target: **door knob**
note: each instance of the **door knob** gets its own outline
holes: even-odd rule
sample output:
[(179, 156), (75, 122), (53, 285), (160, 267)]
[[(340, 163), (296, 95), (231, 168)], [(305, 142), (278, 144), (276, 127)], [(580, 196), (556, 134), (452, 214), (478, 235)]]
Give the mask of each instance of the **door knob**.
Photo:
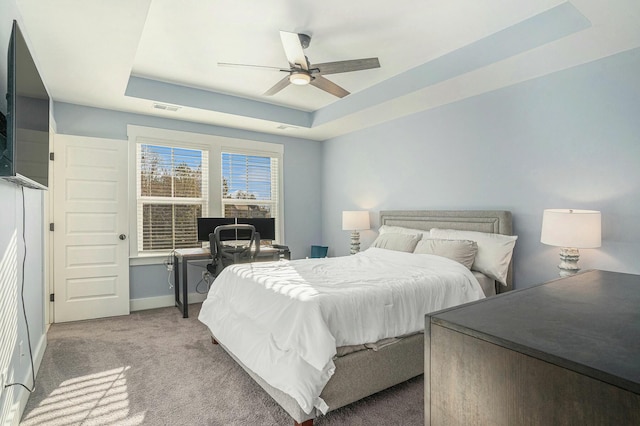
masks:
[(119, 237), (120, 240), (124, 240), (126, 239), (126, 235), (124, 234), (120, 234)]

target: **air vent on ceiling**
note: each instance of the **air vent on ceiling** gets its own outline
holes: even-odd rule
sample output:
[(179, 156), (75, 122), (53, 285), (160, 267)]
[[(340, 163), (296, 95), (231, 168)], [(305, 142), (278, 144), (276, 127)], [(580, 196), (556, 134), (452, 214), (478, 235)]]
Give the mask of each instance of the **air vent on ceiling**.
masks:
[(155, 109), (156, 109), (174, 112), (179, 110), (181, 108), (178, 106), (165, 104), (155, 103), (153, 105), (154, 110)]
[(292, 129), (298, 129), (298, 127), (286, 125), (285, 124), (281, 124), (277, 126), (277, 129), (283, 130)]

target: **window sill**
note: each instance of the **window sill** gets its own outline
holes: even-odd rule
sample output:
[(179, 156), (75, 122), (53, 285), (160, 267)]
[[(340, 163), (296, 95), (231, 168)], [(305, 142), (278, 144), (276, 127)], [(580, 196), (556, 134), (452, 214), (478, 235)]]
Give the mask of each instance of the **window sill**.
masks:
[(129, 266), (157, 265), (162, 265), (166, 263), (170, 255), (170, 251), (165, 253), (141, 254), (129, 257)]

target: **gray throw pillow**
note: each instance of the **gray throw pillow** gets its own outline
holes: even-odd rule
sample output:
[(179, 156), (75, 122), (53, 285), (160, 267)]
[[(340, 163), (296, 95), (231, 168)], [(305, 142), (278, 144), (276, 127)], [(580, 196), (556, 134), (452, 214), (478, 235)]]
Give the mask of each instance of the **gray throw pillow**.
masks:
[(380, 234), (372, 244), (371, 247), (374, 247), (406, 252), (410, 253), (414, 251), (415, 247), (421, 236), (412, 235), (395, 233), (383, 233), (385, 234)]
[(434, 239), (429, 238), (420, 240), (414, 249), (414, 253), (421, 254), (432, 254), (448, 258), (456, 261), (462, 264), (470, 270), (478, 251), (478, 246), (475, 241), (465, 240)]

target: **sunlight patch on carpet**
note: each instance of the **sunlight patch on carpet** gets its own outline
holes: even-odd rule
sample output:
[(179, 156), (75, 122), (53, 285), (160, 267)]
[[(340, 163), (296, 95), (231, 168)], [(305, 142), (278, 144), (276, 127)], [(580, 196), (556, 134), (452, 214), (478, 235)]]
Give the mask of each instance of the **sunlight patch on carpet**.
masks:
[(129, 398), (126, 381), (126, 372), (131, 368), (127, 366), (89, 375), (77, 377), (63, 382), (55, 389), (35, 408), (24, 418), (21, 424), (25, 426), (42, 425), (70, 425), (74, 424), (91, 425), (116, 425), (131, 426), (143, 424), (145, 417), (144, 413), (130, 414)]

